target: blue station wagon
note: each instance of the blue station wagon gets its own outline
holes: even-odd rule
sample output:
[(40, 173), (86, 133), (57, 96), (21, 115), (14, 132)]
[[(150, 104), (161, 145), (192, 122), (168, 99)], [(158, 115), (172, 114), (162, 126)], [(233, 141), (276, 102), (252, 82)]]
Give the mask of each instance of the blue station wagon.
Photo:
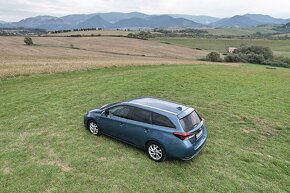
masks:
[(90, 111), (85, 114), (84, 119), (84, 125), (91, 133), (98, 136), (103, 134), (143, 149), (147, 151), (149, 158), (155, 161), (159, 162), (163, 161), (167, 158), (179, 159), (184, 160), (189, 160), (199, 153), (206, 141), (207, 137), (207, 130), (204, 125), (204, 121), (194, 109), (180, 104), (150, 97), (142, 97), (124, 102), (108, 104)]

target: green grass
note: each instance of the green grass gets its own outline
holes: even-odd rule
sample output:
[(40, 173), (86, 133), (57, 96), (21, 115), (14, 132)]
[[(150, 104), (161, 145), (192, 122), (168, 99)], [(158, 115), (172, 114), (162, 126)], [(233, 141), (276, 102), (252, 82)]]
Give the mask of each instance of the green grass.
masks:
[(220, 35), (229, 36), (246, 36), (251, 35), (255, 33), (259, 32), (263, 34), (272, 33), (276, 32), (276, 31), (271, 29), (274, 27), (270, 26), (266, 26), (268, 27), (264, 27), (246, 28), (247, 29), (234, 28), (216, 29), (207, 29), (208, 33), (212, 35), (217, 35), (222, 36)]
[[(156, 66), (105, 68), (87, 71), (41, 75), (21, 76), (0, 81), (0, 192), (122, 192), (262, 192), (288, 192), (290, 188), (290, 153), (289, 149), (290, 137), (290, 70), (284, 69), (269, 70), (262, 66), (250, 65), (243, 65), (239, 67), (215, 65), (174, 65), (170, 66)], [(120, 101), (145, 95), (164, 98), (194, 106), (205, 119), (209, 134), (207, 144), (201, 153), (191, 161), (167, 161), (163, 163), (156, 163), (148, 159), (145, 152), (107, 137), (94, 137), (82, 127), (83, 114), (88, 110), (105, 103)]]
[(290, 57), (290, 40), (275, 40), (253, 39), (214, 39), (198, 38), (200, 39), (194, 38), (156, 38), (152, 40), (163, 42), (167, 42), (167, 43), (179, 45), (191, 48), (198, 48), (211, 51), (217, 51), (223, 53), (227, 52), (229, 47), (240, 47), (241, 44), (252, 46), (251, 45), (263, 46), (270, 47), (274, 52), (277, 55)]

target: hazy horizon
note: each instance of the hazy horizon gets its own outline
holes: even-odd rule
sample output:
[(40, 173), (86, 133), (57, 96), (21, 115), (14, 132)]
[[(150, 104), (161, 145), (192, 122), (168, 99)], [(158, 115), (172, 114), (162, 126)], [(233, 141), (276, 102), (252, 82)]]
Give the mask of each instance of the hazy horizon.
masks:
[(110, 0), (93, 0), (95, 1), (85, 0), (80, 1), (74, 0), (69, 1), (63, 0), (20, 0), (8, 1), (0, 0), (0, 20), (11, 22), (18, 21), (25, 18), (30, 17), (45, 15), (60, 17), (65, 15), (74, 14), (106, 13), (111, 12), (121, 12), (125, 13), (132, 12), (141, 12), (147, 14), (177, 14), (200, 15), (204, 15), (221, 18), (230, 17), (236, 15), (243, 15), (248, 13), (269, 15), (273, 17), (286, 19), (290, 18), (290, 13), (287, 8), (290, 7), (290, 1), (286, 2), (283, 0), (269, 0), (266, 4), (264, 0), (258, 0), (254, 1), (250, 0), (246, 0), (239, 2), (228, 0), (219, 1), (213, 0), (166, 0), (157, 0), (153, 2), (144, 2), (140, 0), (126, 0), (122, 1)]

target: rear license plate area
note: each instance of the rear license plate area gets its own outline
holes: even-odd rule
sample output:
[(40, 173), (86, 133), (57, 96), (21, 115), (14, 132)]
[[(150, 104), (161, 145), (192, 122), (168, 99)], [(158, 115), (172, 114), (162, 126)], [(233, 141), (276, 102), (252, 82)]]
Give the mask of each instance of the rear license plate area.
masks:
[(198, 130), (200, 131), (196, 133), (196, 139), (199, 139), (202, 135), (203, 131), (202, 133), (202, 130)]

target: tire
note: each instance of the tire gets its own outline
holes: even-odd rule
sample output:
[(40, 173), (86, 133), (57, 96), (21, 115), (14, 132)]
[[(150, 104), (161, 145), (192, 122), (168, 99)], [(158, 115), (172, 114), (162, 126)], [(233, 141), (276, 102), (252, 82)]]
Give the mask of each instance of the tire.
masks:
[(146, 148), (147, 152), (148, 155), (151, 160), (158, 162), (162, 162), (166, 160), (166, 153), (164, 149), (159, 143), (153, 141), (148, 143)]
[(101, 134), (101, 131), (98, 125), (95, 121), (91, 120), (88, 122), (88, 128), (91, 134), (98, 136), (102, 135)]

